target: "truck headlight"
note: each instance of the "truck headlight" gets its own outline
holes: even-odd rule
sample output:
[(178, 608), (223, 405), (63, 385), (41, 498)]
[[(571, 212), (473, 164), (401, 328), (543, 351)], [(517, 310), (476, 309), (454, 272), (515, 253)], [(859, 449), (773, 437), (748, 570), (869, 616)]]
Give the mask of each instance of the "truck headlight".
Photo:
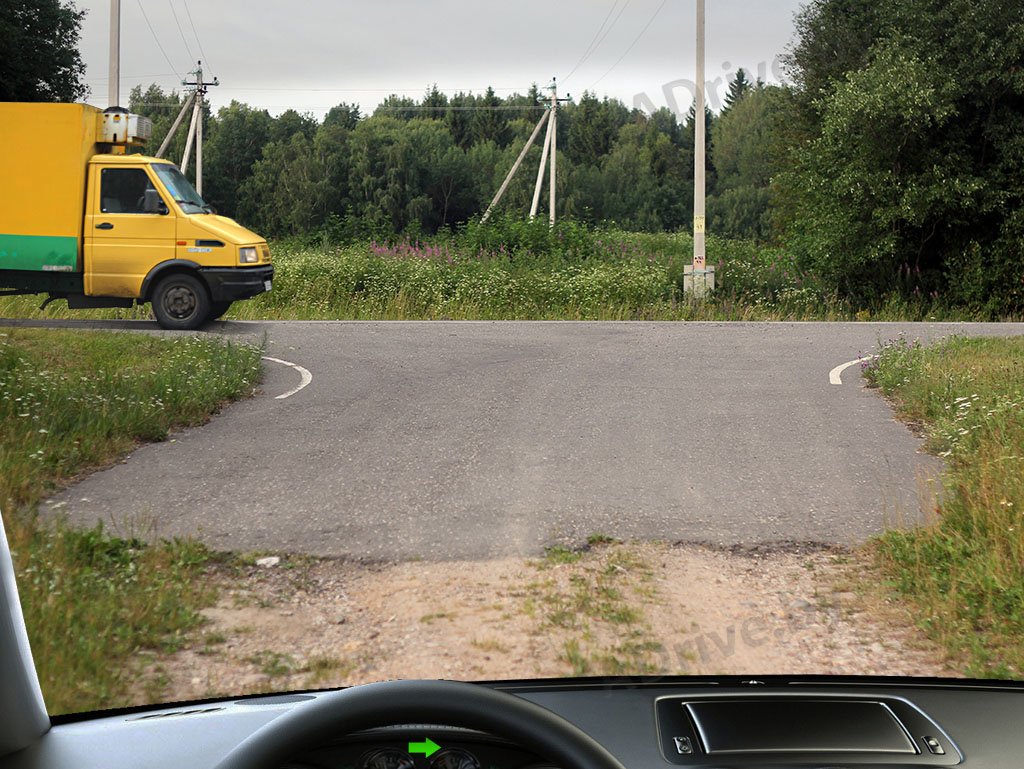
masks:
[(243, 264), (251, 264), (258, 263), (259, 259), (256, 247), (242, 247), (239, 251), (239, 261)]

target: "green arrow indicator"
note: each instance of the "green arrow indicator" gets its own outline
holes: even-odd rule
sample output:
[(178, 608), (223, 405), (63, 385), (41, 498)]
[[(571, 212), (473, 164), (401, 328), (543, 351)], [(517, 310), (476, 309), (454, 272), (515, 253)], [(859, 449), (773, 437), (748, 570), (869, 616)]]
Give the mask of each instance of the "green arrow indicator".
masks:
[(408, 752), (411, 754), (422, 754), (428, 758), (440, 749), (440, 746), (433, 742), (430, 738), (426, 738), (423, 742), (410, 742), (408, 745)]

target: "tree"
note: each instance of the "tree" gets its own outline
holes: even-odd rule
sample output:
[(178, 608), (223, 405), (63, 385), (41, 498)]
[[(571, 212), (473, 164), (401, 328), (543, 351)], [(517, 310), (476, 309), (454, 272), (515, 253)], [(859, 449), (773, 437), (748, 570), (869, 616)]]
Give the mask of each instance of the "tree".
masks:
[(324, 126), (339, 125), (349, 130), (353, 129), (359, 121), (361, 117), (360, 110), (358, 105), (352, 105), (344, 102), (331, 108), (325, 116), (323, 123)]
[(731, 82), (725, 98), (722, 113), (724, 115), (740, 102), (754, 88), (748, 79), (744, 69), (740, 68)]
[(750, 89), (729, 111), (722, 111), (713, 128), (714, 161), (717, 177), (712, 196), (708, 200), (709, 227), (713, 232), (730, 237), (766, 240), (772, 235), (774, 196), (771, 187), (773, 178), (787, 168), (786, 136), (781, 129), (785, 122), (786, 102), (781, 88), (761, 86)]
[(596, 164), (600, 158), (608, 153), (621, 126), (616, 124), (615, 117), (607, 106), (607, 99), (603, 105), (591, 92), (585, 91), (577, 104), (560, 110), (559, 119), (565, 113), (568, 120), (568, 142), (567, 153), (574, 162), (585, 164)]
[(780, 177), (779, 188), (787, 237), (805, 267), (819, 271), (839, 290), (860, 297), (876, 296), (898, 285), (907, 291), (941, 292), (955, 302), (972, 304), (996, 314), (1024, 309), (1024, 242), (1019, 211), (1024, 207), (1024, 180), (1019, 173), (1024, 161), (1024, 28), (1017, 8), (997, 0), (915, 0), (877, 5), (866, 0), (815, 0), (797, 25), (802, 36), (789, 61), (797, 88), (795, 102), (810, 128), (796, 147), (794, 169)]
[(88, 89), (83, 80), (85, 68), (78, 49), (81, 24), (87, 12), (77, 9), (73, 3), (59, 0), (5, 0), (0, 6), (0, 101), (74, 102), (88, 95)]
[(238, 189), (252, 174), (254, 165), (263, 156), (263, 148), (270, 140), (272, 119), (266, 110), (254, 109), (233, 99), (229, 106), (219, 109), (215, 123), (215, 128), (211, 131), (204, 148), (204, 197), (222, 213), (228, 216), (235, 216), (238, 212)]
[(483, 98), (479, 100), (475, 106), (476, 110), (472, 113), (470, 132), (474, 144), (491, 140), (499, 146), (505, 146), (508, 142), (507, 118), (505, 113), (501, 111), (502, 101), (495, 95), (494, 88), (488, 87)]

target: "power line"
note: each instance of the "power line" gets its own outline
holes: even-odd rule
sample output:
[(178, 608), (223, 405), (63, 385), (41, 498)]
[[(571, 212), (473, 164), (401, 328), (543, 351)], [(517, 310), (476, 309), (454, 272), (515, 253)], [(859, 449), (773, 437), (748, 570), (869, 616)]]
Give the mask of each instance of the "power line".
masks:
[[(423, 93), (423, 87), (405, 88), (384, 87), (372, 88), (309, 88), (287, 87), (246, 87), (228, 86), (224, 90), (240, 91), (299, 92), (357, 92), (376, 93), (380, 92), (391, 93)], [(450, 88), (438, 89), (442, 93), (469, 93), (486, 91), (487, 87), (481, 88)], [(505, 87), (501, 88), (491, 87), (492, 91), (510, 91), (515, 92), (520, 90), (519, 88)]]
[[(547, 108), (543, 103), (536, 105), (482, 105), (478, 106), (464, 105), (451, 105), (437, 106), (421, 105), (399, 106), (379, 106), (373, 110), (377, 112), (428, 111), (524, 111), (537, 110)], [(140, 107), (180, 107), (183, 102), (148, 102), (136, 104)], [(295, 109), (295, 105), (258, 105), (258, 109), (273, 109), (282, 108)], [(327, 111), (332, 107), (308, 108), (320, 111)]]
[(631, 51), (643, 36), (667, 3), (667, 0), (662, 0), (650, 18), (627, 49), (611, 67), (589, 87), (592, 89), (617, 67)]
[[(143, 80), (151, 78), (177, 77), (176, 73), (156, 73), (158, 74), (138, 75), (122, 75), (119, 77), (123, 80)], [(92, 78), (85, 78), (86, 82), (104, 82), (109, 78), (105, 77), (96, 77)]]
[(374, 111), (445, 111), (449, 110), (456, 111), (519, 111), (538, 110), (547, 108), (543, 103), (535, 105), (447, 105), (439, 106), (421, 105), (399, 106), (378, 106)]
[(632, 0), (625, 0), (618, 13), (598, 41), (591, 52), (591, 55), (597, 51), (621, 17)]
[(178, 78), (181, 78), (160, 42), (148, 17), (140, 0), (137, 0), (137, 4), (150, 31), (158, 47), (172, 71), (173, 71)]
[(172, 0), (168, 0), (168, 4), (170, 7), (176, 25), (188, 55), (188, 60), (191, 62), (195, 60), (184, 34), (175, 10)]
[(187, 16), (202, 57), (202, 60), (207, 62), (208, 66), (210, 63), (204, 51), (190, 12), (187, 0), (181, 0), (185, 8)]
[(611, 7), (582, 55), (570, 72), (566, 76), (561, 79), (563, 83), (567, 81), (588, 58), (593, 52), (594, 44), (597, 40), (618, 4), (620, 0), (613, 0)]

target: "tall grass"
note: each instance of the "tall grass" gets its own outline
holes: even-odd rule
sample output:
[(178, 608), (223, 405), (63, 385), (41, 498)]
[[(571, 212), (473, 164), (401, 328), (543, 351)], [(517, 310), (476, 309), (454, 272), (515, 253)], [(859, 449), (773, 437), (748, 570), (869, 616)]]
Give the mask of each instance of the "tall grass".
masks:
[[(276, 275), (273, 292), (234, 305), (227, 317), (247, 319), (369, 319), (724, 320), (985, 320), (984, 314), (942, 306), (935, 297), (906, 300), (896, 295), (869, 306), (857, 306), (824, 290), (814, 276), (802, 273), (789, 252), (748, 242), (708, 237), (708, 263), (715, 266), (719, 290), (704, 302), (684, 297), (684, 268), (692, 262), (693, 239), (686, 233), (634, 233), (611, 228), (591, 229), (567, 220), (551, 229), (546, 222), (526, 222), (503, 219), (422, 240), (392, 239), (335, 246), (327, 242), (292, 241), (273, 244)], [(15, 317), (148, 318), (148, 308), (72, 312), (56, 303), (40, 314), (37, 297), (0, 298), (0, 315)]]
[(227, 401), (249, 394), (259, 375), (259, 349), (208, 339), (163, 339), (137, 335), (10, 328), (0, 334), (0, 494), (35, 661), (51, 714), (122, 705), (152, 696), (134, 688), (140, 650), (173, 648), (200, 620), (198, 610), (213, 597), (201, 578), (209, 553), (195, 542), (177, 541), (146, 545), (141, 539), (110, 536), (101, 526), (82, 530), (36, 514), (35, 507), (43, 497), (87, 471), (110, 462), (141, 441), (160, 440), (173, 428), (201, 422)]
[(886, 346), (877, 362), (866, 371), (869, 381), (893, 399), (900, 415), (927, 430), (929, 449), (946, 458), (949, 466), (938, 522), (928, 528), (888, 533), (877, 542), (877, 556), (895, 588), (919, 605), (922, 626), (957, 658), (965, 659), (969, 675), (1020, 678), (1024, 673), (1024, 338), (998, 339), (953, 339), (929, 348), (899, 340)]

